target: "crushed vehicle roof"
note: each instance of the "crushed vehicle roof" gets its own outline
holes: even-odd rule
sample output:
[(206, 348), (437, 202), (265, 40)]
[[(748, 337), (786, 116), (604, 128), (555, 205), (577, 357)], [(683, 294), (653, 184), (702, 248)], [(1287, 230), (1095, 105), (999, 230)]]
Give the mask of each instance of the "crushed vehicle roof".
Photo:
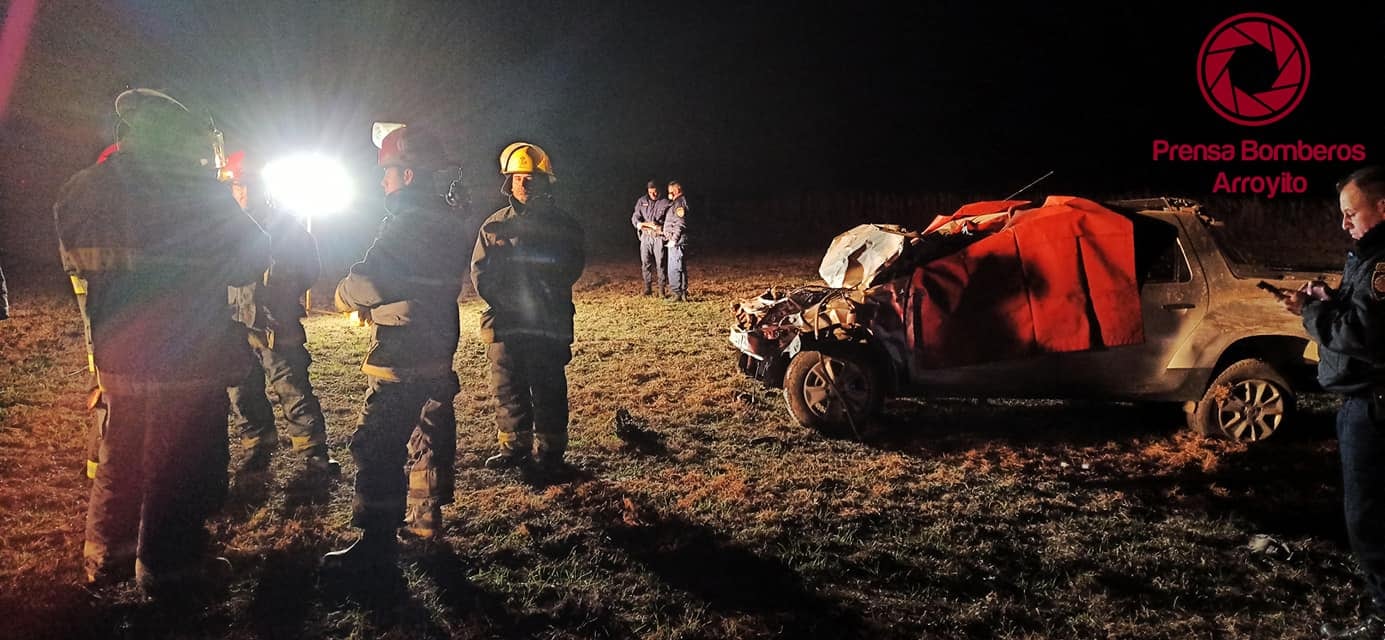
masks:
[(902, 324), (894, 330), (923, 368), (956, 366), (1025, 356), (1043, 352), (1075, 351), (1140, 343), (1144, 340), (1135, 264), (1133, 220), (1091, 200), (1069, 196), (1050, 196), (1038, 207), (1023, 199), (969, 203), (950, 216), (939, 216), (923, 233), (891, 225), (860, 225), (833, 240), (818, 272), (830, 287), (871, 291), (853, 298), (886, 301)]

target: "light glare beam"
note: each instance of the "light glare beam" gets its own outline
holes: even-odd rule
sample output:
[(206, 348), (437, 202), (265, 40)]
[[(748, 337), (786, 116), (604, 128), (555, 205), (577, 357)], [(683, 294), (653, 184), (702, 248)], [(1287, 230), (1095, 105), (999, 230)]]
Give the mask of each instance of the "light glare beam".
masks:
[(336, 160), (317, 154), (300, 154), (272, 161), (265, 166), (263, 175), (270, 198), (280, 207), (297, 215), (309, 218), (337, 213), (345, 209), (354, 199), (354, 186), (350, 177), (342, 165)]

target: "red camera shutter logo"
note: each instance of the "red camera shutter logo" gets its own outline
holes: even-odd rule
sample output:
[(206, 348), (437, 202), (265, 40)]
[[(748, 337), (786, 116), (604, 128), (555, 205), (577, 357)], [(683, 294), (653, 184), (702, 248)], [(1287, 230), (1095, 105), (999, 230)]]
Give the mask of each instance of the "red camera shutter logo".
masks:
[[(1263, 126), (1277, 121), (1289, 114), (1302, 100), (1309, 78), (1309, 60), (1303, 40), (1291, 26), (1277, 17), (1262, 13), (1244, 13), (1229, 18), (1215, 27), (1203, 42), (1198, 58), (1198, 83), (1204, 97), (1213, 110), (1229, 121), (1244, 126)], [(1237, 84), (1230, 67), (1232, 59), (1238, 52), (1253, 47), (1262, 49), (1272, 55), (1276, 68), (1276, 74), (1268, 89), (1251, 91)]]

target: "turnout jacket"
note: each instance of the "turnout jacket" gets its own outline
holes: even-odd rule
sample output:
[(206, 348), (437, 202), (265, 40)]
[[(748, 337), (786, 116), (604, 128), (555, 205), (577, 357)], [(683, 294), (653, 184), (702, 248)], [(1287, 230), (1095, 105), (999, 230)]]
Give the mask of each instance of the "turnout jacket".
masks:
[(464, 247), (469, 245), (464, 222), (441, 197), (412, 185), (385, 197), (387, 214), (372, 245), (336, 288), (336, 308), (343, 312), (356, 311), (372, 322), (372, 342), (361, 369), (367, 375), (386, 380), (408, 382), (437, 378), (449, 374), (460, 335), (458, 300), (468, 266)]
[(171, 386), (225, 386), (241, 378), (250, 366), (243, 331), (226, 314), (227, 287), (246, 284), (257, 279), (269, 263), (269, 239), (209, 171), (118, 152), (106, 161), (77, 173), (61, 188), (54, 212), (62, 262), (69, 275), (86, 285), (85, 313), (90, 327), (94, 361), (103, 388), (122, 391), (156, 390)]
[(1311, 300), (1304, 304), (1302, 313), (1304, 329), (1321, 347), (1317, 379), (1325, 390), (1348, 395), (1362, 394), (1374, 386), (1385, 386), (1385, 223), (1371, 228), (1347, 255), (1341, 284), (1328, 301)]
[(320, 261), (315, 241), (300, 222), (291, 215), (270, 210), (265, 217), (260, 217), (271, 240), (271, 264), (261, 279), (249, 285), (228, 289), (234, 319), (251, 330), (251, 342), (262, 346), (271, 346), (263, 343), (267, 331), (273, 331), (275, 344), (293, 345), (304, 344), (306, 335), (299, 319), (307, 315), (299, 298), (320, 276)]
[(542, 338), (570, 345), (573, 340), (573, 316), (572, 287), (585, 268), (584, 231), (573, 218), (546, 199), (527, 207), (511, 198), (510, 205), (495, 212), (482, 223), (472, 256), (472, 280), (478, 294), (489, 306), (481, 315), (481, 338), (487, 342), (508, 342), (528, 338)]

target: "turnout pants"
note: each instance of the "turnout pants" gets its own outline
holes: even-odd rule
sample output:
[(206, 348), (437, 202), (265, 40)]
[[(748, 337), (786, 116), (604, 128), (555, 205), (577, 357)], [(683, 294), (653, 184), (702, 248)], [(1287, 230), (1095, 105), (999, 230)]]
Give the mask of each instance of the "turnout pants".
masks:
[(1369, 397), (1346, 396), (1336, 422), (1343, 476), (1345, 522), (1349, 539), (1377, 612), (1385, 614), (1385, 415), (1373, 407)]
[(260, 447), (273, 449), (277, 442), (274, 411), (267, 395), (267, 390), (277, 396), (277, 403), (286, 421), (294, 452), (304, 455), (327, 455), (327, 445), (324, 415), (309, 378), (310, 356), (304, 344), (281, 345), (274, 349), (258, 346), (253, 347), (255, 365), (241, 383), (229, 389), (232, 424), (240, 435), (243, 447), (248, 451)]
[(651, 290), (653, 283), (657, 280), (660, 290), (664, 290), (666, 285), (665, 258), (665, 246), (661, 238), (654, 234), (642, 231), (639, 236), (640, 240), (640, 252), (643, 281), (646, 291)]
[(487, 354), (491, 364), (491, 384), (497, 400), (496, 422), (500, 449), (505, 452), (561, 457), (567, 449), (569, 408), (565, 367), (571, 358), (570, 346), (561, 342), (540, 338), (527, 338), (510, 342), (495, 342), (488, 345)]
[(225, 422), (228, 402), (224, 386), (190, 385), (169, 382), (156, 389), (133, 391), (105, 391), (103, 397), (107, 410), (106, 432), (100, 442), (97, 470), (90, 494), (83, 553), (87, 581), (99, 583), (123, 579), (134, 573), (146, 589), (196, 577), (209, 539), (203, 523), (226, 498), (228, 455)]
[(670, 291), (676, 295), (680, 294), (687, 295), (687, 279), (684, 248), (684, 244), (675, 244), (667, 248), (666, 262), (668, 266), (668, 279)]
[(454, 398), (460, 389), (457, 375), (451, 373), (445, 377), (420, 381), (394, 382), (370, 376), (361, 415), (349, 447), (357, 466), (352, 522), (359, 528), (377, 530), (393, 529), (405, 521), (406, 507), (411, 522), (415, 514), (429, 512), (453, 501), (455, 481), (456, 428)]

